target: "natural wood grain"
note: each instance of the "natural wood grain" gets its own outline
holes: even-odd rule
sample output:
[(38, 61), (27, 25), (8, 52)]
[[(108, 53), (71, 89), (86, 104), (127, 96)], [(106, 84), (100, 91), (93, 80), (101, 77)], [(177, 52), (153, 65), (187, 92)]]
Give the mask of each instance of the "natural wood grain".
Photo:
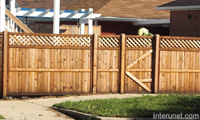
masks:
[(126, 76), (127, 75), (138, 84), (143, 87), (143, 88), (149, 92), (151, 92), (151, 89), (148, 87), (138, 79), (133, 75), (129, 72), (126, 72)]
[(9, 56), (8, 52), (9, 53), (8, 49), (9, 50), (8, 46), (9, 42), (8, 33), (6, 30), (3, 34), (4, 35), (3, 38), (4, 36), (3, 45), (3, 52), (4, 50), (3, 57), (3, 98), (6, 99), (7, 97), (7, 88), (8, 74), (8, 66), (9, 68), (8, 63), (8, 59), (9, 61), (8, 54)]
[(121, 48), (120, 61), (121, 61), (120, 64), (121, 64), (120, 71), (120, 93), (124, 94), (122, 93), (124, 93), (124, 89), (125, 77), (125, 73), (126, 69), (125, 71), (126, 67), (125, 61), (126, 55), (126, 50), (125, 52), (126, 46), (126, 41), (125, 34), (123, 34), (121, 35), (121, 39), (120, 50)]
[(94, 41), (93, 46), (93, 62), (92, 60), (93, 66), (93, 71), (92, 69), (93, 73), (91, 74), (93, 74), (92, 78), (93, 76), (93, 85), (92, 83), (93, 87), (93, 91), (94, 95), (97, 91), (97, 86), (96, 88), (97, 84), (98, 73), (97, 68), (98, 62), (97, 64), (98, 58), (98, 35), (96, 34), (95, 33), (94, 38), (93, 43)]
[(152, 53), (152, 50), (150, 50), (138, 58), (126, 67), (128, 69), (129, 69), (134, 66), (137, 62), (143, 59), (148, 56), (148, 55)]
[(159, 75), (159, 65), (160, 53), (159, 49), (160, 45), (160, 36), (158, 35), (156, 35), (154, 53), (154, 60), (155, 60), (154, 64), (153, 68), (154, 66), (153, 74), (154, 72), (153, 76), (154, 80), (154, 93), (158, 93), (158, 89)]

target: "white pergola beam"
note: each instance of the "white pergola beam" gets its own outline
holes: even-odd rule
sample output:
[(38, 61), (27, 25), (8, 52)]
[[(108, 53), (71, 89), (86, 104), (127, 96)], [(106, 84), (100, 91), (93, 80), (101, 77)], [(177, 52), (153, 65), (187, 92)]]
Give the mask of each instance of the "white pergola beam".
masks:
[(77, 19), (82, 17), (83, 15), (84, 17), (84, 13), (76, 13), (75, 15), (70, 18), (76, 18)]
[(62, 13), (61, 15), (60, 13), (60, 18), (66, 18), (72, 13)]
[(73, 16), (75, 16), (78, 12), (79, 11), (75, 11), (75, 12), (70, 14), (70, 15), (67, 16), (67, 18), (73, 18)]
[(5, 30), (5, 9), (6, 3), (5, 5), (5, 0), (0, 0), (0, 32), (6, 31)]
[[(34, 9), (30, 9), (16, 8), (16, 16), (25, 17), (37, 17), (50, 18), (54, 17), (54, 11), (50, 10), (51, 9), (42, 10)], [(69, 12), (62, 10), (61, 9), (59, 16), (61, 17), (59, 18), (68, 19), (94, 19), (101, 16), (101, 14), (93, 14), (93, 12), (92, 11), (86, 12), (82, 10), (80, 11), (82, 12), (77, 11)]]
[(94, 19), (101, 16), (101, 14), (89, 14), (86, 18)]
[(28, 16), (33, 13), (34, 13), (36, 9), (32, 9), (32, 10), (28, 12), (23, 16)]
[(37, 16), (39, 17), (43, 17), (48, 13), (50, 12), (50, 9), (47, 9), (47, 10), (39, 15)]
[(54, 14), (53, 27), (53, 33), (55, 34), (59, 34), (60, 20), (60, 0), (54, 0)]

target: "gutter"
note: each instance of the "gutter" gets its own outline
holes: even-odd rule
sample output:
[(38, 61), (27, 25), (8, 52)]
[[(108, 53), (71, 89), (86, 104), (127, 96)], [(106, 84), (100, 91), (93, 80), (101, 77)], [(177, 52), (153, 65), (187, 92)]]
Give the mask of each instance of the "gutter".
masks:
[(139, 19), (137, 18), (130, 18), (116, 17), (98, 17), (94, 20), (105, 21), (113, 21), (126, 22), (131, 22), (136, 21)]
[(155, 7), (155, 9), (160, 10), (164, 10), (177, 11), (190, 10), (200, 10), (200, 5), (196, 5), (194, 6), (176, 6), (162, 7)]
[(168, 24), (166, 25), (170, 24), (170, 19), (148, 19), (134, 18), (129, 18), (115, 17), (98, 17), (94, 20), (101, 21), (109, 21), (124, 22), (132, 22), (134, 26), (135, 25), (164, 25)]

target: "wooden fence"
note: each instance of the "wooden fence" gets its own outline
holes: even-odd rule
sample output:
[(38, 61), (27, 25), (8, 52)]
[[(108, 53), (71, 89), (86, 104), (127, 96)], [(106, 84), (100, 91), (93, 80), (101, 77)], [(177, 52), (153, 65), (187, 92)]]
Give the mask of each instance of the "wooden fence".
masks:
[(161, 36), (160, 39), (160, 54), (159, 85), (159, 92), (169, 92), (188, 93), (186, 92), (200, 93), (200, 86), (199, 88), (200, 82), (200, 38), (178, 37), (173, 37)]
[(153, 37), (147, 37), (124, 35), (63, 35), (24, 33), (11, 33), (5, 32), (1, 35), (3, 36), (1, 48), (3, 55), (3, 65), (1, 70), (3, 74), (0, 80), (1, 87), (0, 92), (3, 97), (17, 95), (63, 95), (69, 93), (168, 93), (200, 93), (200, 67), (200, 38), (174, 37), (161, 36), (157, 35)]

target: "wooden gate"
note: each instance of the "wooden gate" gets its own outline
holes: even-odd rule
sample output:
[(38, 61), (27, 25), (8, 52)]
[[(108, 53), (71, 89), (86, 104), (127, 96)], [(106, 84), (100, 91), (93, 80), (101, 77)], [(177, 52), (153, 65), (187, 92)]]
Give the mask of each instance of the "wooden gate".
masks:
[(152, 46), (152, 37), (138, 37), (138, 38), (135, 36), (127, 36), (126, 39), (126, 60), (125, 67), (126, 71), (125, 83), (125, 92), (132, 93), (151, 92), (152, 92), (152, 51), (153, 53)]

